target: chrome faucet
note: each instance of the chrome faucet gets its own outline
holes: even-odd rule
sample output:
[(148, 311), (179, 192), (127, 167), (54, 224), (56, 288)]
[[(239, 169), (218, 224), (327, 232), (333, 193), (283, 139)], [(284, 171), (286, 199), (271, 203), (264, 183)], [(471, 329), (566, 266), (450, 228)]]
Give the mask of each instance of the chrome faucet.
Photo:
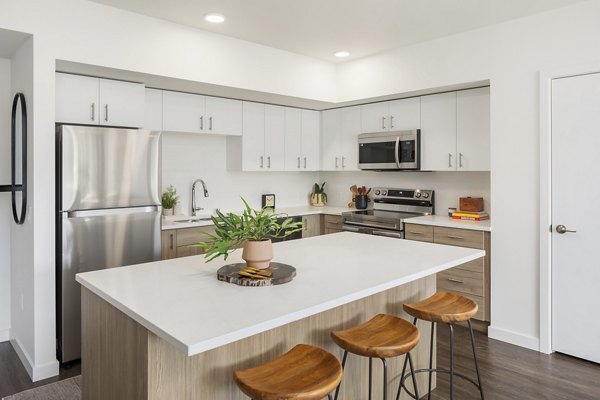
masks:
[(196, 189), (196, 185), (201, 182), (203, 189), (204, 193), (204, 197), (208, 197), (209, 195), (205, 183), (202, 179), (197, 179), (193, 182), (192, 187), (192, 216), (196, 216), (197, 215), (197, 211), (203, 210), (203, 208), (202, 207), (198, 207), (196, 203), (196, 197), (195, 193)]

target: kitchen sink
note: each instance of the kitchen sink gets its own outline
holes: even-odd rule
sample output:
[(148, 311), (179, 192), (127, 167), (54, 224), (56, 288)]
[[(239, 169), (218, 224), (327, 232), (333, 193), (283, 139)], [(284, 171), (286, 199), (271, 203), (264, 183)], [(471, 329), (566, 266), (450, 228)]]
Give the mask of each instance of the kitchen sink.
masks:
[(201, 218), (191, 218), (179, 220), (177, 220), (171, 221), (174, 223), (191, 223), (207, 221), (211, 221), (212, 218), (210, 217), (203, 217)]

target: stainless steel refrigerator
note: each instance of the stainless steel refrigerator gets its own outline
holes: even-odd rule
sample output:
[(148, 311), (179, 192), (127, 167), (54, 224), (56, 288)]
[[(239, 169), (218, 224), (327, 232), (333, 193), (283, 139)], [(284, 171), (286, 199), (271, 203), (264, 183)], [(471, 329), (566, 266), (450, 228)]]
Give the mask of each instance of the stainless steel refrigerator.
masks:
[(160, 259), (161, 246), (160, 225), (161, 211), (159, 197), (160, 133), (143, 130), (62, 125), (57, 127), (56, 157), (57, 173), (57, 218), (56, 223), (57, 237), (57, 351), (59, 360), (63, 363), (78, 359), (81, 355), (81, 306), (80, 285), (74, 280), (77, 273), (154, 261)]

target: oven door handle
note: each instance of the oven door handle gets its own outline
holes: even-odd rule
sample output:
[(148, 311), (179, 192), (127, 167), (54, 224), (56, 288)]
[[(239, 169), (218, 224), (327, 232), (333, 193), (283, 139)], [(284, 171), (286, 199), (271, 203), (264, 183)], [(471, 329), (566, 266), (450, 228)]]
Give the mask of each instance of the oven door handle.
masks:
[(397, 238), (402, 239), (402, 235), (401, 233), (391, 232), (380, 231), (374, 230), (372, 233), (373, 235), (389, 237), (393, 238)]
[(360, 228), (348, 226), (347, 225), (343, 225), (342, 228), (343, 231), (358, 232), (360, 232)]
[(352, 221), (344, 221), (344, 224), (355, 225), (370, 228), (392, 229), (398, 229), (397, 225), (384, 225), (372, 223), (364, 223)]
[(395, 160), (398, 168), (400, 168), (399, 148), (400, 142), (400, 138), (399, 135), (396, 139), (395, 146)]

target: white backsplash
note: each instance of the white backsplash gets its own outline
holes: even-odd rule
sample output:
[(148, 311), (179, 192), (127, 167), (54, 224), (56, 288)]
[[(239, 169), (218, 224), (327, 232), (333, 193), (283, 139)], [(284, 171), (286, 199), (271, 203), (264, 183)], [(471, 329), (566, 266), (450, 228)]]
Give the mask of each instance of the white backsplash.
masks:
[(349, 189), (352, 185), (372, 187), (377, 186), (410, 189), (430, 189), (435, 190), (435, 214), (446, 214), (449, 207), (458, 207), (459, 198), (468, 196), (484, 198), (485, 210), (491, 214), (490, 193), (490, 172), (371, 172), (361, 171), (359, 172), (322, 172), (320, 176), (321, 181), (327, 182), (326, 187), (329, 205), (346, 206), (351, 199), (351, 194)]
[(307, 205), (309, 194), (315, 182), (327, 182), (328, 205), (345, 206), (351, 199), (349, 188), (352, 184), (370, 186), (385, 186), (401, 188), (434, 189), (436, 198), (435, 205), (437, 215), (446, 213), (448, 207), (458, 207), (458, 197), (471, 196), (484, 197), (486, 211), (490, 212), (490, 172), (311, 172), (254, 172), (226, 171), (226, 136), (218, 136), (171, 133), (162, 133), (162, 185), (163, 191), (170, 183), (175, 187), (179, 195), (183, 213), (190, 215), (191, 199), (191, 183), (199, 177), (205, 181), (209, 194), (209, 198), (203, 198), (201, 190), (197, 194), (198, 204), (205, 209), (202, 213), (211, 213), (217, 208), (228, 210), (240, 210), (242, 206), (239, 196), (243, 196), (253, 207), (261, 207), (261, 194), (272, 193), (276, 194), (276, 205), (280, 207)]

